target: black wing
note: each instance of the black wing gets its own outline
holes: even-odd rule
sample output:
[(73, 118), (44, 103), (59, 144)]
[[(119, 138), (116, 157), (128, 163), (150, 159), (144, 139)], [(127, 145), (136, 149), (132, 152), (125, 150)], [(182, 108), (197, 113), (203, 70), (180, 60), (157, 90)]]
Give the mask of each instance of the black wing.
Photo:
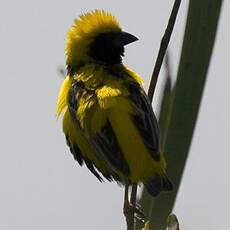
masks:
[[(81, 85), (81, 81), (80, 83), (74, 82), (70, 90), (68, 97), (68, 107), (71, 118), (74, 124), (76, 129), (81, 132), (83, 136), (85, 136), (84, 132), (81, 127), (79, 122), (76, 116), (76, 111), (78, 106), (78, 102), (79, 100), (86, 92), (82, 86)], [(67, 144), (70, 148), (70, 150), (73, 155), (75, 160), (77, 160), (80, 165), (83, 165), (84, 162), (86, 166), (99, 180), (100, 181), (104, 181), (98, 172), (98, 171), (102, 173), (105, 178), (109, 180), (113, 180), (112, 179), (111, 175), (106, 175), (100, 171), (100, 169), (96, 170), (94, 164), (88, 158), (84, 157), (76, 143), (73, 147), (68, 139), (68, 136), (66, 136)]]
[[(105, 161), (110, 168), (114, 171), (118, 170), (127, 175), (130, 173), (128, 165), (124, 158), (115, 134), (108, 120), (99, 132), (93, 136), (89, 136), (87, 132), (81, 127), (78, 120), (76, 116), (76, 111), (78, 106), (78, 102), (81, 97), (87, 97), (87, 93), (83, 86), (81, 82), (75, 82), (72, 86), (69, 95), (69, 108), (72, 120), (73, 120), (75, 125), (78, 130), (81, 130), (89, 142), (94, 148), (99, 158)], [(114, 172), (113, 177), (118, 181), (118, 176)]]
[(97, 151), (103, 156), (111, 167), (122, 172), (124, 174), (128, 176), (130, 172), (128, 164), (124, 158), (118, 142), (115, 134), (114, 133), (112, 128), (108, 120), (107, 121), (101, 131), (91, 138), (91, 142), (94, 146)]
[(138, 109), (138, 113), (135, 115), (133, 117), (134, 122), (140, 133), (143, 138), (144, 142), (146, 146), (149, 150), (152, 156), (155, 160), (159, 160), (160, 158), (160, 144), (159, 138), (160, 140), (160, 135), (158, 123), (154, 113), (152, 107), (151, 103), (148, 97), (142, 88), (138, 85), (134, 83), (132, 83), (131, 85), (130, 83), (131, 100), (134, 102)]
[(138, 83), (133, 81), (133, 77), (126, 71), (128, 70), (122, 71), (114, 71), (113, 69), (109, 68), (108, 67), (107, 71), (115, 76), (125, 79), (124, 78), (128, 79), (127, 84), (128, 82), (127, 87), (129, 88), (131, 95), (130, 94), (131, 99), (139, 109), (139, 113), (132, 117), (143, 139), (146, 146), (149, 150), (152, 156), (155, 160), (160, 160), (160, 133), (158, 124), (157, 120), (153, 111), (151, 102), (143, 89)]
[(80, 166), (82, 166), (84, 162), (82, 154), (79, 148), (75, 143), (73, 146), (71, 142), (70, 142), (68, 134), (64, 137), (66, 137), (66, 142), (75, 160), (78, 162)]
[(80, 149), (76, 146), (72, 147), (71, 151), (75, 158), (81, 166), (85, 161), (85, 164), (92, 173), (101, 181), (102, 179), (100, 175), (96, 172), (99, 171), (106, 179), (110, 181), (112, 180), (121, 181), (118, 175), (114, 172), (111, 174), (113, 168), (120, 169), (124, 173), (128, 171), (128, 167), (124, 162), (125, 162), (120, 151), (119, 152), (119, 147), (115, 138), (116, 138), (108, 127), (106, 123), (105, 127), (102, 130), (102, 132), (93, 137), (89, 136), (87, 132), (82, 128), (76, 115), (79, 100), (83, 97), (88, 97), (94, 94), (92, 91), (88, 92), (85, 88), (83, 83), (75, 81), (73, 83), (69, 93), (68, 102), (68, 107), (70, 114), (72, 120), (74, 124), (76, 129), (81, 132), (84, 137), (88, 140), (88, 144), (93, 146), (98, 158), (104, 162), (111, 169), (109, 173), (102, 172), (99, 168), (96, 168), (94, 164), (89, 159), (82, 156)]

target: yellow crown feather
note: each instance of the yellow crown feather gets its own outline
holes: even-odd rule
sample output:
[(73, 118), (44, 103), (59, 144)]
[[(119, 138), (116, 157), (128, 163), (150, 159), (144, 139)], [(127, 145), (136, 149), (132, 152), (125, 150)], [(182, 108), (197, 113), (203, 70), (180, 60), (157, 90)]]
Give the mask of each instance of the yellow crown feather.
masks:
[(77, 65), (76, 61), (77, 62), (83, 61), (87, 61), (89, 58), (87, 54), (88, 49), (90, 44), (95, 38), (98, 34), (109, 32), (120, 32), (121, 30), (120, 26), (118, 22), (114, 16), (108, 13), (103, 10), (95, 10), (82, 15), (77, 19), (76, 19), (67, 34), (66, 43), (65, 53), (67, 58), (66, 64), (72, 66), (72, 67)]

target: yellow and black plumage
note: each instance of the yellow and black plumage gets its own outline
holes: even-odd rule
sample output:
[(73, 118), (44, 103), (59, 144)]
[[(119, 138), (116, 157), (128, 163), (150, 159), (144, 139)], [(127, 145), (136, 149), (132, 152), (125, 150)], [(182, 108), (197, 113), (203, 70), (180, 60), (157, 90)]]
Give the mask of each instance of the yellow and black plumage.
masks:
[(95, 176), (101, 181), (103, 176), (110, 181), (114, 180), (125, 184), (129, 184), (143, 182), (148, 190), (153, 196), (157, 195), (160, 191), (171, 190), (172, 186), (165, 173), (165, 160), (159, 149), (159, 128), (149, 100), (142, 87), (143, 82), (140, 76), (122, 64), (122, 57), (124, 54), (124, 46), (137, 40), (136, 36), (123, 32), (117, 20), (110, 14), (101, 10), (96, 10), (91, 12), (84, 14), (75, 20), (67, 35), (66, 42), (66, 62), (68, 74), (61, 87), (58, 98), (57, 107), (57, 115), (64, 113), (63, 122), (63, 130), (65, 134), (67, 142), (71, 152), (80, 165), (84, 163)]

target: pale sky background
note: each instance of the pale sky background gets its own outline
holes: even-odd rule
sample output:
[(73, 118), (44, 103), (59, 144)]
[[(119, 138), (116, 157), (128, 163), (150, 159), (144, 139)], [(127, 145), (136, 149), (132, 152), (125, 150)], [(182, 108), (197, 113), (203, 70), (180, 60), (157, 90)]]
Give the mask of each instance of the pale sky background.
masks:
[[(125, 223), (122, 215), (123, 189), (114, 183), (99, 183), (94, 176), (89, 173), (85, 167), (81, 168), (73, 159), (66, 146), (64, 136), (60, 130), (61, 124), (56, 121), (55, 114), (56, 98), (62, 79), (57, 74), (57, 67), (65, 62), (64, 51), (64, 41), (66, 33), (74, 18), (83, 12), (97, 8), (109, 10), (117, 17), (126, 32), (131, 32), (141, 40), (127, 47), (124, 62), (144, 77), (147, 87), (161, 38), (165, 29), (173, 2), (169, 0), (139, 1), (120, 1), (116, 0), (110, 1), (73, 0), (57, 1), (1, 0), (0, 15), (0, 57), (1, 69), (0, 102), (1, 107), (0, 134), (0, 230), (51, 230), (108, 229), (112, 230), (125, 229)], [(190, 154), (174, 211), (178, 216), (182, 229), (191, 230), (226, 230), (229, 225), (229, 196), (230, 192), (229, 167), (230, 158), (229, 151), (230, 111), (228, 98), (230, 98), (229, 53), (230, 29), (229, 25), (230, 17), (230, 2), (225, 0), (219, 26), (219, 30), (196, 129), (191, 148)], [(173, 76), (176, 75), (182, 41), (188, 0), (184, 0), (182, 4), (170, 45), (172, 57)]]

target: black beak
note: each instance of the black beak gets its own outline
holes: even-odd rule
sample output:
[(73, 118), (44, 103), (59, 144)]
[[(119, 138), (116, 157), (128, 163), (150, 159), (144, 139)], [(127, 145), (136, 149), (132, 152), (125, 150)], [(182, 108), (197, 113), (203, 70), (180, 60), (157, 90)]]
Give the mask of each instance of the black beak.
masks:
[(114, 40), (115, 45), (118, 46), (124, 46), (133, 42), (137, 41), (139, 39), (133, 35), (126, 32), (120, 32), (122, 33), (117, 34)]

